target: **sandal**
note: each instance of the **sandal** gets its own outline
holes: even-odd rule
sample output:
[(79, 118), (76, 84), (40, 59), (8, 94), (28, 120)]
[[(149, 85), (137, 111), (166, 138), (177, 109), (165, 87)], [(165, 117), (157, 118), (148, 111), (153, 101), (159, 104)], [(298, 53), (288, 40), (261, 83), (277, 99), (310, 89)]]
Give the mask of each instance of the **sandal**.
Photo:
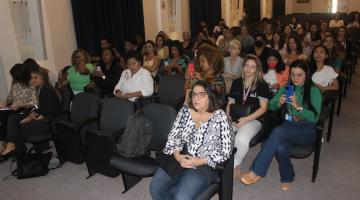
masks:
[(240, 179), (242, 183), (246, 184), (244, 185), (249, 185), (254, 184), (262, 177), (257, 175), (253, 172), (251, 171), (247, 173), (240, 177), (242, 178)]

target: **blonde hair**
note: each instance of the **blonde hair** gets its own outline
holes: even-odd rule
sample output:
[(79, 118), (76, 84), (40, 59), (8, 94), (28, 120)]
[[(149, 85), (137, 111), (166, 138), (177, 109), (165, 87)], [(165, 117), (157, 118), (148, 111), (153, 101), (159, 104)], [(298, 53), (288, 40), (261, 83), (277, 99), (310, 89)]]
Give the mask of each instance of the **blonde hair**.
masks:
[(244, 87), (245, 85), (245, 70), (244, 70), (246, 62), (249, 60), (251, 60), (255, 61), (257, 68), (256, 67), (256, 72), (255, 77), (253, 81), (252, 88), (251, 90), (254, 91), (259, 83), (259, 82), (263, 82), (263, 75), (262, 64), (260, 60), (256, 55), (252, 54), (247, 54), (244, 59), (243, 68), (242, 66), (241, 73), (241, 77), (243, 81)]
[(236, 39), (234, 39), (230, 41), (229, 46), (230, 47), (239, 47), (241, 50), (242, 46), (242, 45), (240, 41)]

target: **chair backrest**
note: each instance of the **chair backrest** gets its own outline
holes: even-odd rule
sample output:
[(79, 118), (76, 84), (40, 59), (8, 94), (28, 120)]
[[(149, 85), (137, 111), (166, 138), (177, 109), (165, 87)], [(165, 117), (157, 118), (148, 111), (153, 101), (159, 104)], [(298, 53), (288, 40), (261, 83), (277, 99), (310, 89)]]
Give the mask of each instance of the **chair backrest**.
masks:
[(183, 76), (173, 75), (169, 76), (165, 76), (160, 80), (159, 84), (158, 95), (160, 102), (160, 103), (168, 105), (175, 107), (184, 100), (184, 95), (183, 90), (185, 82), (185, 80)]
[(113, 97), (115, 98), (110, 98), (106, 99), (103, 105), (100, 118), (100, 130), (107, 132), (113, 132), (117, 131), (126, 126), (126, 123), (128, 118), (134, 111), (134, 107), (132, 103), (128, 101)]
[(166, 105), (156, 103), (152, 103), (144, 106), (144, 110), (145, 116), (150, 118), (152, 120), (153, 124), (153, 136), (150, 143), (149, 148), (152, 150), (162, 150), (167, 140), (167, 137), (172, 127), (177, 114), (176, 110), (173, 107)]
[(76, 123), (74, 124), (79, 125), (86, 121), (87, 119), (92, 118), (97, 118), (99, 114), (99, 101), (98, 97), (92, 94), (83, 92), (84, 93), (80, 93), (75, 96), (71, 106), (70, 117), (71, 122)]

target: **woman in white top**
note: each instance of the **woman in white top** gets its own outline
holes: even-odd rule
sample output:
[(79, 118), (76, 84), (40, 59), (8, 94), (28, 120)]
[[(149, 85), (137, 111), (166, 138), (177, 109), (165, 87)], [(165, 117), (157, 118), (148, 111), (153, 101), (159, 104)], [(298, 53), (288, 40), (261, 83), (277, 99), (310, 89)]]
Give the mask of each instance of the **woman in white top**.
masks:
[(324, 64), (329, 55), (328, 51), (326, 47), (322, 45), (319, 45), (314, 48), (311, 59), (311, 66), (314, 72), (312, 76), (312, 80), (319, 89), (323, 92), (330, 90), (338, 90), (338, 83), (337, 79), (336, 79), (338, 75), (334, 70), (333, 68)]
[(139, 97), (145, 96), (149, 96), (153, 94), (154, 87), (153, 84), (153, 79), (149, 71), (141, 67), (142, 61), (142, 57), (140, 53), (135, 51), (131, 51), (126, 54), (127, 69), (122, 72), (121, 76), (119, 81), (115, 87), (114, 91), (114, 95), (117, 97), (127, 99), (131, 101), (135, 101)]
[(239, 56), (241, 52), (241, 48), (242, 48), (241, 44), (238, 40), (234, 39), (229, 43), (229, 47), (228, 50), (230, 54), (230, 56), (224, 58), (224, 71), (223, 76), (225, 79), (226, 89), (227, 87), (227, 94), (230, 90), (230, 88), (233, 80), (240, 77), (240, 75), (244, 60), (243, 58)]
[(143, 67), (149, 71), (154, 78), (157, 75), (160, 64), (160, 59), (158, 55), (157, 56), (156, 46), (154, 42), (150, 40), (149, 40), (145, 42), (145, 49), (143, 61)]

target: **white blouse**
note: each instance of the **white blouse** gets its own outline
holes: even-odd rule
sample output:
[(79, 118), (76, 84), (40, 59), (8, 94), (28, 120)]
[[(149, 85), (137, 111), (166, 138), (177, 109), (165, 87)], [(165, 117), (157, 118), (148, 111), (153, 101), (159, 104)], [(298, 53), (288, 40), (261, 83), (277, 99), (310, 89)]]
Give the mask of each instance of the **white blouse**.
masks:
[(162, 151), (166, 154), (172, 154), (176, 150), (181, 151), (186, 144), (187, 153), (193, 156), (207, 159), (207, 165), (213, 168), (218, 164), (227, 160), (231, 155), (234, 143), (234, 136), (231, 125), (229, 123), (226, 115), (224, 111), (220, 109), (214, 112), (212, 117), (206, 122), (202, 123), (198, 129), (195, 128), (195, 123), (192, 119), (190, 109), (185, 105), (179, 112), (170, 133), (165, 147)]
[[(132, 77), (131, 72), (129, 69), (124, 70), (121, 75), (119, 82), (117, 84), (114, 89), (114, 95), (116, 90), (120, 90), (123, 93), (129, 93), (141, 91), (142, 95), (145, 96), (149, 96), (153, 94), (154, 87), (153, 84), (153, 79), (149, 71), (148, 70), (141, 67), (138, 72), (136, 72)], [(133, 97), (128, 100), (132, 101), (136, 101), (134, 100), (138, 97)]]

